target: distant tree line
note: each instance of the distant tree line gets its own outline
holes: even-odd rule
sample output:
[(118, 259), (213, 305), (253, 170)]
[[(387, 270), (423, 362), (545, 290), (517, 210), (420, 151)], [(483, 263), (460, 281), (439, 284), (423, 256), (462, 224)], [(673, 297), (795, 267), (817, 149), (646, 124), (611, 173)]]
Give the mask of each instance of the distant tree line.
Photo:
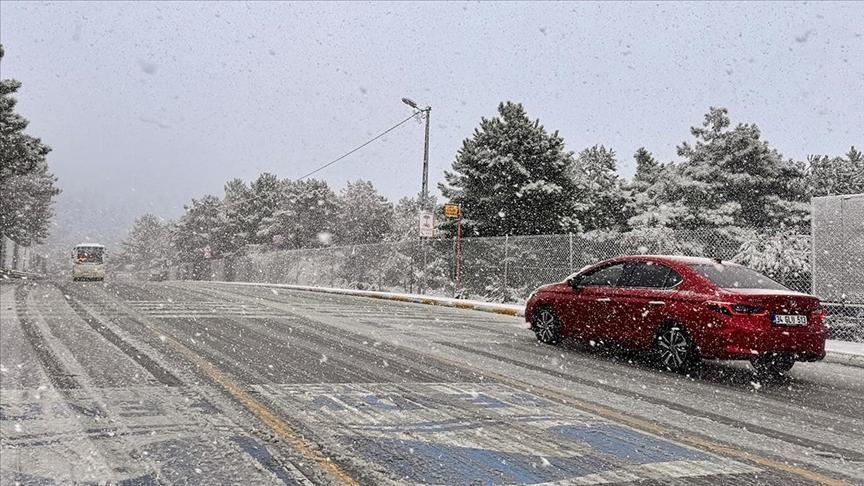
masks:
[(394, 241), (417, 235), (417, 198), (404, 198), (394, 205), (378, 192), (370, 181), (350, 182), (338, 193), (330, 188), (326, 181), (311, 179), (297, 181), (279, 178), (271, 173), (263, 173), (249, 184), (239, 179), (228, 181), (223, 197), (207, 195), (186, 205), (184, 214), (175, 221), (165, 221), (151, 214), (138, 217), (124, 243), (117, 263), (141, 269), (166, 269), (175, 264), (185, 264), (197, 269), (208, 259), (238, 256), (250, 251), (309, 248), (333, 245), (352, 245)]
[[(49, 171), (46, 157), (51, 149), (38, 138), (32, 136), (25, 131), (30, 122), (15, 111), (16, 100), (13, 96), (22, 85), (19, 81), (12, 79), (1, 79), (0, 84), (0, 236), (6, 236), (22, 245), (27, 246), (39, 243), (47, 237), (50, 221), (53, 216), (53, 201), (60, 191), (56, 186), (56, 177)], [(4, 55), (4, 48), (0, 44), (0, 62)]]
[[(629, 182), (618, 174), (618, 155), (601, 143), (576, 152), (566, 150), (563, 138), (530, 118), (521, 103), (501, 102), (496, 118), (483, 118), (471, 137), (465, 139), (439, 189), (447, 201), (462, 205), (464, 236), (474, 237), (611, 232), (616, 233), (665, 230), (764, 231), (798, 234), (809, 232), (809, 199), (815, 196), (864, 192), (864, 156), (853, 147), (843, 156), (812, 155), (805, 161), (788, 160), (762, 139), (760, 129), (754, 124), (733, 124), (725, 108), (710, 108), (701, 125), (690, 129), (692, 139), (677, 146), (678, 161), (660, 162), (644, 147), (635, 152), (636, 173)], [(162, 221), (150, 214), (137, 219), (125, 243), (121, 263), (164, 268), (175, 263), (202, 265), (206, 260), (256, 251), (417, 240), (418, 198), (404, 198), (394, 205), (377, 192), (370, 181), (356, 181), (336, 192), (323, 180), (291, 181), (265, 172), (249, 184), (237, 178), (226, 183), (224, 197), (209, 195), (191, 201), (178, 221)], [(441, 221), (442, 236), (453, 236), (453, 221)], [(761, 251), (759, 246), (750, 246), (754, 255)], [(149, 252), (158, 247), (157, 257)]]

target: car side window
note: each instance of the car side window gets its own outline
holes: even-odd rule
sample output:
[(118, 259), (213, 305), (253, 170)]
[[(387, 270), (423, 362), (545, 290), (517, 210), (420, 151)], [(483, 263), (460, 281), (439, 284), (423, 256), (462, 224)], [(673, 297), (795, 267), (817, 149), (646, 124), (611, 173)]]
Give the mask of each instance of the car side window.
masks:
[(627, 270), (619, 285), (623, 287), (654, 288), (671, 288), (683, 279), (678, 274), (666, 266), (655, 262), (630, 262), (627, 266)]
[(673, 270), (670, 269), (665, 282), (664, 288), (670, 288), (674, 287), (683, 280), (682, 276)]
[(585, 286), (615, 286), (622, 274), (624, 269), (624, 264), (620, 263), (599, 269), (585, 275), (580, 280), (580, 285)]

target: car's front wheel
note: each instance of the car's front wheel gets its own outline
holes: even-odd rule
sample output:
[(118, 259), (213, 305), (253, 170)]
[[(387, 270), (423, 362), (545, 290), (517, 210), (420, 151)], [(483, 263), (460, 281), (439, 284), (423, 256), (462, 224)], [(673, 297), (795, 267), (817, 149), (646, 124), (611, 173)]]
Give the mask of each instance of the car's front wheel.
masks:
[(789, 372), (794, 365), (795, 361), (794, 357), (785, 355), (780, 355), (766, 354), (751, 358), (751, 364), (756, 371), (760, 376), (771, 377), (777, 377), (782, 376)]
[(537, 309), (534, 313), (532, 321), (532, 327), (539, 341), (545, 344), (557, 344), (561, 340), (560, 326), (560, 322), (552, 309), (546, 305)]
[(657, 334), (654, 341), (653, 352), (659, 364), (667, 370), (675, 372), (684, 372), (690, 369), (694, 364), (698, 362), (698, 358), (695, 347), (687, 331), (683, 326), (677, 325), (668, 325), (661, 329)]

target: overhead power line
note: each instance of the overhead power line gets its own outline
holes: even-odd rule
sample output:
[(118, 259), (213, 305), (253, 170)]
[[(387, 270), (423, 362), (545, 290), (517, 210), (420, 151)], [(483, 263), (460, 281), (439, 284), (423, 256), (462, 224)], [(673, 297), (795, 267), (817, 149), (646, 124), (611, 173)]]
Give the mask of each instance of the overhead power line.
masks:
[(417, 111), (410, 116), (384, 131), (376, 136), (335, 159), (300, 177), (296, 180), (302, 180), (336, 163), (356, 152), (407, 122), (416, 116), (421, 111)]

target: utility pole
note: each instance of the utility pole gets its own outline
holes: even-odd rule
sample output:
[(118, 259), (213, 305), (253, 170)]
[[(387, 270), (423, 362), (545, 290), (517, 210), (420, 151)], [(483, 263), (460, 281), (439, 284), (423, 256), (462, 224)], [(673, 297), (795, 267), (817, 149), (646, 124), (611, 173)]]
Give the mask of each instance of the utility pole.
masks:
[[(431, 106), (427, 106), (421, 109), (414, 101), (409, 98), (402, 98), (402, 102), (418, 112), (417, 113), (425, 113), (425, 127), (424, 148), (420, 211), (421, 213), (425, 210), (433, 208), (428, 208), (428, 182), (429, 148), (430, 120)], [(424, 242), (424, 237), (421, 233), (419, 242), (423, 256), (423, 262), (422, 277), (418, 283), (420, 294), (424, 293), (426, 280), (427, 262), (427, 255), (428, 251), (427, 246)], [(434, 231), (434, 222), (433, 224), (433, 233)]]
[(430, 121), (431, 107), (427, 106), (424, 111), (425, 111), (425, 127), (424, 150), (422, 184), (422, 189), (423, 205), (427, 204), (429, 194), (428, 189), (429, 152)]
[(424, 113), (425, 119), (425, 127), (424, 150), (421, 194), (422, 200), (421, 207), (426, 208), (427, 201), (429, 193), (428, 188), (429, 147), (430, 127), (430, 121), (431, 107), (420, 108), (415, 101), (408, 98), (402, 98), (402, 102), (414, 109), (419, 113)]

